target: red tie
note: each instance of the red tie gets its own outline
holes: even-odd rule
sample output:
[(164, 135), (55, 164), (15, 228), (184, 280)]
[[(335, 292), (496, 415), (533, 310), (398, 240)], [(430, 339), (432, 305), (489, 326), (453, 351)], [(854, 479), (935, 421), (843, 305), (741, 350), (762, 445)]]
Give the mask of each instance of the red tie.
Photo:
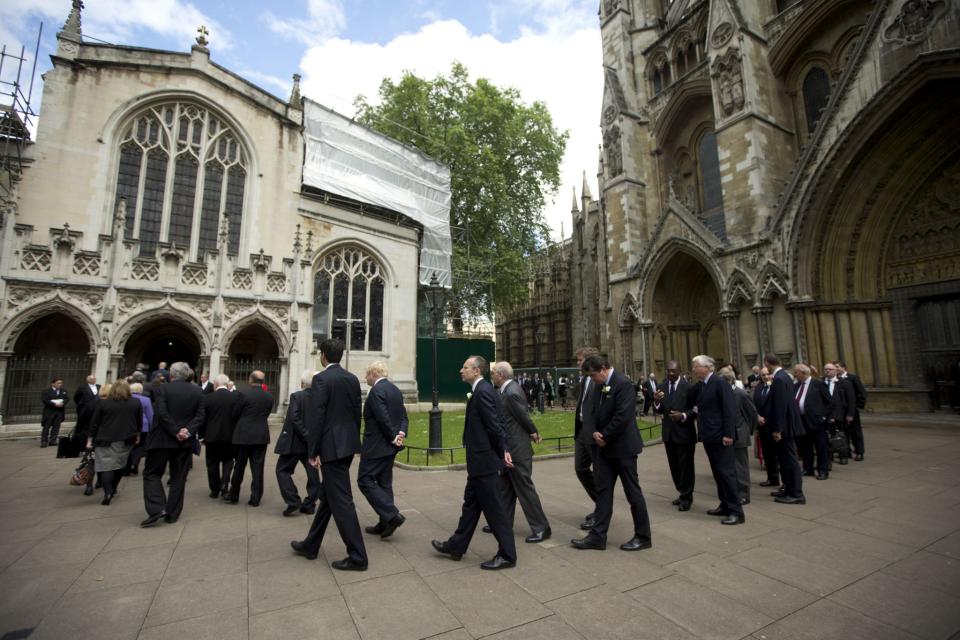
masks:
[(804, 383), (801, 383), (795, 398), (796, 404), (798, 409), (800, 408), (800, 404), (801, 398), (802, 397), (805, 385)]

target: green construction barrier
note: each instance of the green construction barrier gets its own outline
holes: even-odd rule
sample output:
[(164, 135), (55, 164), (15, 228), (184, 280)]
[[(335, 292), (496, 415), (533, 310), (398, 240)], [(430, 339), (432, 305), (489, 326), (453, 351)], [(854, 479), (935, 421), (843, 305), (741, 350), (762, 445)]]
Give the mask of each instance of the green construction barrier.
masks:
[[(489, 339), (450, 338), (437, 339), (437, 387), (440, 401), (449, 402), (465, 400), (465, 394), (470, 390), (460, 378), (460, 370), (466, 358), (472, 355), (479, 355), (492, 362), (495, 356), (495, 343)], [(417, 381), (420, 401), (430, 403), (432, 391), (432, 338), (417, 338)]]

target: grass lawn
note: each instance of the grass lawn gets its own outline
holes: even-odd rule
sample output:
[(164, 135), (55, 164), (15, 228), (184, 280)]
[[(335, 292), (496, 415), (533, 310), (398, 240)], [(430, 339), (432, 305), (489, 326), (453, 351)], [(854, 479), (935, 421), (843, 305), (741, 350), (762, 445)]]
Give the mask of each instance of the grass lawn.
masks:
[[(573, 450), (574, 415), (572, 411), (548, 411), (543, 414), (534, 413), (531, 417), (545, 441), (534, 445), (534, 456), (560, 452), (569, 452)], [(409, 413), (410, 428), (405, 443), (414, 449), (405, 449), (397, 457), (397, 461), (417, 465), (440, 465), (451, 464), (451, 452), (445, 451), (428, 455), (426, 451), (415, 449), (428, 447), (429, 413)], [(442, 418), (442, 447), (460, 447), (465, 415), (465, 410), (452, 412), (444, 411)], [(660, 425), (648, 420), (638, 419), (638, 425), (644, 441), (660, 438)], [(452, 451), (452, 464), (465, 463), (465, 452), (461, 447)]]

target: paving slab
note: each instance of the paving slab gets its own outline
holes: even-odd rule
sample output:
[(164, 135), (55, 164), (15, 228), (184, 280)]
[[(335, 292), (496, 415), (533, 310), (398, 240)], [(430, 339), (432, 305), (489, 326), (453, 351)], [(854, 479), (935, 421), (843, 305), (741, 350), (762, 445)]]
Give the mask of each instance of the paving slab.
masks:
[(159, 583), (153, 582), (121, 586), (90, 592), (75, 593), (60, 600), (43, 619), (30, 636), (30, 640), (62, 640), (66, 638), (96, 638), (100, 640), (125, 640), (138, 638), (143, 622)]
[(426, 638), (464, 626), (440, 600), (433, 590), (413, 571), (347, 584), (342, 587), (342, 592), (360, 635), (364, 639), (402, 640)]
[(662, 616), (644, 604), (607, 586), (602, 586), (553, 601), (549, 605), (564, 622), (585, 638), (603, 638), (607, 640), (635, 640), (639, 638), (662, 640), (691, 640), (696, 637), (686, 630)]
[(171, 623), (165, 625), (146, 628), (138, 635), (138, 640), (163, 640), (169, 638), (190, 638), (190, 640), (220, 640), (226, 638), (233, 640), (248, 640), (248, 611), (244, 608), (213, 612), (194, 618)]
[(751, 636), (757, 640), (820, 640), (836, 638), (846, 640), (918, 640), (916, 635), (866, 616), (857, 611), (827, 600), (821, 600), (756, 632)]
[(247, 606), (247, 574), (238, 574), (190, 580), (173, 583), (161, 583), (156, 593), (144, 623), (144, 627), (160, 626), (183, 620), (187, 620), (226, 610), (241, 610)]
[(253, 615), (250, 619), (250, 640), (300, 639), (323, 640), (361, 640), (353, 619), (341, 594), (329, 598), (313, 601), (279, 610)]
[(254, 614), (280, 609), (312, 600), (325, 598), (339, 594), (340, 590), (329, 566), (319, 558), (313, 561), (291, 553), (279, 559), (249, 565), (248, 577), (249, 583), (249, 609)]

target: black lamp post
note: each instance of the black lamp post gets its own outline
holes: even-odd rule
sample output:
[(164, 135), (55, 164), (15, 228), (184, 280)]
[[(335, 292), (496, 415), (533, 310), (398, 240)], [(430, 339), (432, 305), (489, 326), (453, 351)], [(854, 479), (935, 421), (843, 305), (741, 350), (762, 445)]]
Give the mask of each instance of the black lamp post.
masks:
[(437, 347), (437, 339), (438, 325), (443, 319), (444, 296), (445, 292), (438, 279), (436, 272), (433, 272), (426, 294), (426, 304), (431, 317), (432, 335), (432, 406), (429, 412), (429, 450), (439, 450), (442, 446), (442, 411), (438, 405)]
[(542, 415), (544, 412), (544, 401), (545, 383), (542, 364), (542, 348), (545, 337), (545, 332), (542, 328), (538, 328), (535, 334), (536, 354), (538, 370), (538, 410)]

